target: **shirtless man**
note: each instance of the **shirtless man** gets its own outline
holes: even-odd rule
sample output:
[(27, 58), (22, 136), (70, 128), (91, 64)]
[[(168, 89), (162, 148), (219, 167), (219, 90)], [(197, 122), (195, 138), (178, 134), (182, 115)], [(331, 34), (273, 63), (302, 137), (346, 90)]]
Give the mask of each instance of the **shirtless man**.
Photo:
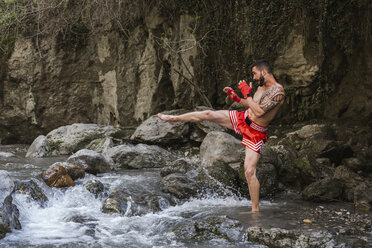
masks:
[(245, 176), (248, 184), (252, 205), (252, 212), (259, 212), (259, 189), (260, 185), (256, 175), (256, 167), (259, 160), (262, 146), (267, 140), (266, 132), (269, 124), (274, 118), (280, 107), (284, 103), (285, 93), (282, 85), (278, 84), (272, 72), (272, 68), (266, 60), (259, 60), (251, 65), (251, 69), (253, 76), (253, 81), (258, 82), (258, 88), (254, 95), (252, 93), (252, 83), (251, 81), (249, 87), (245, 81), (239, 81), (239, 88), (244, 96), (243, 100), (237, 95), (231, 87), (226, 87), (222, 90), (228, 94), (231, 99), (239, 103), (248, 109), (242, 112), (225, 110), (210, 111), (212, 110), (192, 112), (177, 116), (173, 115), (166, 115), (159, 113), (157, 118), (170, 123), (179, 122), (199, 122), (205, 120), (211, 121), (228, 128), (243, 136), (242, 143), (245, 147), (245, 157), (244, 164)]

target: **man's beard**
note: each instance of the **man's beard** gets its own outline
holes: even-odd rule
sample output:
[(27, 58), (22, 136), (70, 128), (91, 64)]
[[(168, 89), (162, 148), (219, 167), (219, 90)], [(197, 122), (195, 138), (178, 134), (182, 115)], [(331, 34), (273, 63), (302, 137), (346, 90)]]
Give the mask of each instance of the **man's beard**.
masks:
[(258, 82), (258, 86), (263, 86), (264, 84), (264, 80), (265, 80), (263, 75), (261, 74)]

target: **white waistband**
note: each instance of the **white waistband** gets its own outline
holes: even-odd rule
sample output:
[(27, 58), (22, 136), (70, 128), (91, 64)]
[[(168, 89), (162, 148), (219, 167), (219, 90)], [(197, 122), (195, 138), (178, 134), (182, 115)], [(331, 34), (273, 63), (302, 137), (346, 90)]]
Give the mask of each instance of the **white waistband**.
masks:
[[(256, 130), (256, 131), (265, 132), (268, 130), (268, 127), (263, 127), (255, 123), (251, 120), (249, 121), (251, 122), (250, 127)], [(248, 109), (247, 109), (244, 114), (244, 118), (247, 119), (245, 118), (249, 118), (248, 115)]]

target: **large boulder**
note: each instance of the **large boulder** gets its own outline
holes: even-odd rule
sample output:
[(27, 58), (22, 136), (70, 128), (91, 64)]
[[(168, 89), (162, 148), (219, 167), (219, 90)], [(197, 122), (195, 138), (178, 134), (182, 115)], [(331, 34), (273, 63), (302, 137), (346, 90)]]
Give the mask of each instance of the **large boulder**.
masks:
[(210, 166), (206, 167), (202, 166), (198, 166), (195, 164), (189, 164), (182, 160), (175, 161), (175, 168), (165, 168), (166, 170), (162, 172), (163, 179), (160, 181), (162, 191), (173, 195), (180, 199), (187, 199), (191, 197), (206, 195), (234, 196), (238, 194), (239, 190), (238, 176), (238, 172), (225, 163), (220, 161), (215, 163), (214, 166)]
[(349, 201), (353, 201), (356, 208), (363, 210), (368, 210), (369, 212), (372, 208), (372, 192), (371, 190), (372, 186), (372, 182), (369, 178), (363, 177), (353, 171), (345, 166), (340, 166), (335, 169), (334, 178), (340, 180), (344, 185), (344, 191), (343, 198)]
[(114, 163), (112, 159), (104, 154), (101, 154), (95, 151), (90, 150), (86, 149), (82, 149), (72, 155), (67, 159), (67, 163), (68, 163), (80, 166), (84, 168), (85, 172), (95, 175), (99, 173), (104, 173), (109, 172), (114, 169)]
[(290, 189), (301, 190), (303, 186), (304, 182), (304, 177), (302, 174), (300, 169), (296, 166), (294, 162), (297, 158), (297, 151), (292, 148), (282, 145), (277, 145), (269, 147), (280, 157), (280, 162), (278, 168), (277, 167), (278, 172), (279, 182), (285, 186)]
[(244, 153), (244, 147), (240, 143), (240, 141), (233, 136), (229, 134), (222, 132), (217, 131), (213, 131), (208, 133), (201, 145), (200, 150), (200, 156), (201, 162), (203, 166), (213, 166), (217, 162), (223, 162), (228, 164), (235, 168), (239, 168), (240, 163), (241, 159), (241, 154)]
[[(183, 143), (189, 141), (189, 123), (182, 122), (178, 122), (171, 124), (165, 121), (160, 120), (157, 115), (153, 115), (142, 123), (135, 131), (131, 138), (134, 141), (144, 143), (170, 145), (168, 144)], [(187, 112), (184, 110), (174, 110), (163, 113), (166, 114), (178, 115)]]
[(28, 196), (29, 200), (29, 201), (33, 201), (38, 203), (41, 206), (45, 206), (45, 205), (48, 200), (47, 196), (44, 193), (42, 189), (38, 186), (37, 182), (33, 179), (29, 180), (26, 180), (18, 182), (17, 181), (16, 188), (16, 192), (20, 194), (24, 194)]
[(186, 199), (191, 197), (196, 196), (201, 188), (200, 185), (198, 185), (197, 181), (189, 176), (177, 173), (173, 173), (175, 174), (170, 174), (166, 176), (160, 181), (161, 189), (164, 192), (169, 193), (175, 196), (179, 199)]
[(185, 242), (189, 242), (190, 240), (202, 242), (216, 239), (221, 240), (225, 240), (232, 243), (239, 242), (244, 232), (244, 228), (239, 221), (232, 219), (227, 216), (206, 216), (199, 219), (194, 219), (186, 220), (180, 224), (175, 226), (171, 231), (174, 233), (178, 240)]
[(162, 168), (160, 172), (160, 175), (163, 177), (167, 176), (167, 175), (175, 173), (186, 174), (187, 172), (195, 169), (199, 167), (189, 159), (184, 158), (180, 158), (176, 160), (171, 162), (170, 163), (168, 166)]
[(302, 191), (302, 195), (303, 199), (310, 201), (319, 202), (329, 202), (341, 199), (343, 194), (344, 186), (344, 185), (340, 180), (329, 177), (328, 177), (321, 180), (315, 182), (309, 185)]
[(336, 242), (332, 235), (325, 231), (313, 232), (309, 233), (303, 232), (296, 230), (289, 230), (278, 228), (270, 228), (270, 229), (259, 227), (249, 227), (246, 231), (247, 236), (246, 236), (248, 240), (254, 242), (265, 245), (269, 247), (292, 247), (311, 248), (315, 247), (319, 248), (338, 247)]
[(293, 132), (288, 133), (287, 136), (291, 141), (294, 136), (296, 136), (301, 139), (315, 138), (328, 139), (335, 139), (335, 133), (333, 129), (326, 125), (322, 124), (314, 124), (312, 125), (306, 125), (297, 130)]
[(52, 155), (67, 155), (82, 149), (86, 147), (92, 141), (96, 139), (113, 136), (118, 136), (122, 131), (122, 129), (111, 126), (102, 126), (95, 124), (88, 124), (76, 123), (74, 124), (60, 127), (50, 132), (46, 136), (49, 142), (51, 150)]
[(304, 126), (298, 130), (288, 133), (285, 138), (281, 140), (278, 144), (287, 146), (298, 151), (299, 157), (303, 157), (310, 156), (314, 158), (329, 158), (333, 164), (339, 165), (344, 158), (352, 157), (353, 152), (350, 146), (341, 141), (337, 141), (336, 138), (335, 131), (330, 127), (326, 125), (322, 124), (315, 124), (313, 125), (308, 125)]
[(337, 167), (334, 173), (334, 178), (340, 180), (345, 186), (345, 188), (343, 198), (347, 200), (352, 201), (354, 200), (354, 189), (359, 185), (365, 181), (366, 180), (350, 169), (344, 166), (340, 166), (338, 167)]
[(226, 163), (219, 161), (212, 166), (202, 167), (195, 178), (200, 186), (202, 187), (201, 193), (209, 195), (212, 194), (216, 194), (224, 196), (228, 196), (237, 195), (239, 191), (238, 172), (232, 168)]
[(175, 205), (175, 202), (170, 195), (162, 194), (154, 194), (153, 192), (145, 190), (139, 194), (133, 194), (127, 189), (119, 187), (113, 190), (110, 194), (104, 201), (102, 207), (102, 212), (109, 214), (119, 214), (125, 216), (134, 216), (143, 215), (149, 213), (157, 212), (165, 209), (172, 205)]
[(46, 157), (50, 155), (51, 153), (51, 148), (48, 140), (46, 136), (42, 135), (40, 135), (35, 139), (29, 148), (26, 154), (26, 157), (29, 158), (31, 157), (34, 158)]
[(330, 126), (322, 124), (321, 125), (316, 124), (312, 125), (307, 125), (293, 132), (289, 133), (274, 146), (270, 147), (279, 153), (280, 161), (278, 169), (279, 171), (279, 179), (282, 184), (292, 189), (301, 190), (310, 184), (327, 177), (332, 177), (334, 172), (334, 167), (340, 164), (342, 160), (352, 156), (353, 152), (349, 144), (346, 144), (341, 141), (336, 140), (336, 136), (334, 130)]
[(161, 168), (166, 166), (178, 158), (170, 152), (158, 146), (154, 145), (139, 144), (135, 145), (129, 144), (124, 144), (122, 145), (116, 146), (107, 150), (104, 154), (113, 159), (113, 160), (118, 168), (128, 168), (132, 169), (147, 168)]
[(100, 153), (104, 153), (105, 152), (110, 148), (114, 147), (115, 145), (115, 144), (112, 137), (103, 137), (105, 138), (96, 139), (90, 142), (91, 143), (86, 146), (86, 149), (95, 151)]

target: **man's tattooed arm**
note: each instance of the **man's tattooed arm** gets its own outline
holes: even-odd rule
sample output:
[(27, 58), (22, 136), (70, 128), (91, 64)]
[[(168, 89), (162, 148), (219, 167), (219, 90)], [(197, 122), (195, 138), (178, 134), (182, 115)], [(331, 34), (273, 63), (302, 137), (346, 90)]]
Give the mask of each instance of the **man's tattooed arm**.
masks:
[(276, 107), (280, 102), (282, 102), (285, 97), (285, 93), (283, 88), (278, 86), (277, 86), (269, 89), (264, 92), (263, 93), (259, 102), (259, 105), (264, 112), (266, 113), (270, 111)]

